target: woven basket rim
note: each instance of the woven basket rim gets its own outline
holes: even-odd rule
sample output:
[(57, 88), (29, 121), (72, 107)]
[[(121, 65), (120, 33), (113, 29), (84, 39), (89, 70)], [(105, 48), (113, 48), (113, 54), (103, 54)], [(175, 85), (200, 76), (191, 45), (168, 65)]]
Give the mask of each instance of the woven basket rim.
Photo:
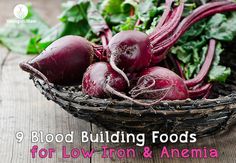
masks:
[[(75, 86), (70, 87), (66, 86), (56, 86), (50, 83), (52, 87), (50, 92), (46, 83), (42, 80), (36, 77), (31, 75), (31, 79), (32, 79), (35, 85), (48, 99), (54, 101), (56, 97), (58, 103), (60, 99), (63, 104), (63, 100), (68, 101), (72, 107), (80, 107), (81, 109), (93, 111), (105, 111), (116, 113), (126, 113), (130, 114), (141, 115), (147, 113), (161, 114), (168, 115), (168, 114), (172, 115), (185, 114), (185, 113), (192, 114), (201, 114), (212, 112), (223, 110), (225, 109), (225, 105), (228, 105), (229, 110), (236, 108), (236, 92), (232, 93), (226, 96), (221, 96), (217, 98), (213, 99), (204, 99), (190, 100), (192, 99), (170, 101), (166, 100), (159, 103), (155, 105), (148, 107), (143, 106), (139, 105), (127, 100), (121, 100), (110, 98), (103, 99), (91, 97), (87, 95), (84, 95), (81, 91), (72, 93), (65, 89), (74, 87)], [(149, 102), (151, 100), (144, 100), (145, 102)], [(132, 108), (128, 109), (125, 108)]]

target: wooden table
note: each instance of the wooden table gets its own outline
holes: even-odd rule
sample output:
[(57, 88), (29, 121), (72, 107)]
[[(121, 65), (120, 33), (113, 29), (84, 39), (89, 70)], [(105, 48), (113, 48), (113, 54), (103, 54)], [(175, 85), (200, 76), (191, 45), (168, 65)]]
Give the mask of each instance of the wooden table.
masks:
[[(83, 131), (98, 133), (105, 129), (99, 128), (92, 124), (76, 118), (64, 111), (58, 106), (51, 101), (47, 101), (34, 86), (32, 82), (28, 79), (28, 75), (20, 70), (18, 64), (22, 61), (29, 59), (30, 56), (15, 54), (0, 46), (0, 112), (1, 110), (0, 119), (0, 153), (1, 163), (24, 163), (35, 162), (39, 163), (80, 162), (90, 163), (115, 162), (123, 162), (136, 163), (141, 162), (180, 163), (187, 163), (191, 162), (196, 163), (232, 163), (236, 162), (236, 126), (230, 129), (230, 131), (221, 135), (200, 139), (195, 144), (176, 144), (168, 145), (168, 149), (172, 147), (181, 149), (184, 148), (198, 148), (209, 147), (216, 148), (219, 152), (219, 159), (185, 159), (181, 158), (167, 159), (160, 159), (160, 152), (161, 146), (154, 146), (152, 159), (144, 159), (141, 154), (134, 159), (120, 159), (116, 158), (112, 159), (101, 159), (101, 145), (107, 145), (110, 147), (121, 147), (121, 145), (89, 143), (82, 143), (81, 138), (77, 136)], [(66, 134), (74, 131), (75, 135), (74, 139), (74, 143), (31, 143), (30, 134), (33, 131), (42, 131), (46, 134), (51, 133), (55, 134), (60, 133)], [(59, 12), (60, 1), (50, 1), (45, 0), (41, 1), (33, 1), (33, 5), (50, 24), (54, 24), (56, 21), (55, 17)], [(73, 148), (83, 148), (87, 150), (95, 149), (95, 152), (92, 158), (87, 158), (85, 159), (81, 157), (75, 159), (71, 158), (66, 159), (62, 159), (60, 152), (63, 145), (69, 150)], [(54, 148), (59, 152), (52, 158), (45, 158), (43, 159), (38, 157), (34, 159), (31, 156), (30, 150), (33, 145), (37, 145), (41, 148)], [(3, 24), (8, 17), (12, 15), (11, 10), (18, 0), (7, 2), (2, 0), (0, 3), (2, 9), (3, 7), (5, 12), (1, 9), (1, 15), (0, 23)], [(25, 135), (24, 139), (21, 143), (17, 143), (15, 136), (17, 131), (22, 131)], [(131, 145), (126, 146), (122, 145), (123, 149)], [(50, 9), (54, 7), (54, 12)]]

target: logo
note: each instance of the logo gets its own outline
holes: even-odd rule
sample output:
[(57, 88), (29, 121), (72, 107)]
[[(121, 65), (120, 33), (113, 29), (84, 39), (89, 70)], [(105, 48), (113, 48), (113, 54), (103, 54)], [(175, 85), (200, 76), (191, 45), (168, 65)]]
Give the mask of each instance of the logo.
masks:
[(23, 19), (28, 15), (28, 10), (27, 6), (22, 4), (19, 4), (15, 6), (14, 9), (14, 13), (15, 17), (22, 20)]

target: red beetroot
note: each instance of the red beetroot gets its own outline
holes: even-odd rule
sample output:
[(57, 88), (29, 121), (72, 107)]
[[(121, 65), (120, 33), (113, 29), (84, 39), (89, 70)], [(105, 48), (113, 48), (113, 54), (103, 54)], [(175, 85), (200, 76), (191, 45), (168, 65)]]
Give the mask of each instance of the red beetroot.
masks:
[(183, 100), (188, 98), (192, 98), (194, 99), (201, 96), (204, 96), (208, 91), (211, 87), (211, 84), (207, 84), (198, 88), (193, 90), (189, 90), (186, 85), (183, 79), (176, 74), (170, 70), (165, 68), (156, 66), (145, 70), (139, 75), (141, 76), (137, 83), (137, 86), (136, 86), (129, 92), (133, 98), (138, 98), (153, 99), (157, 100), (152, 103), (152, 105), (153, 105), (157, 103), (161, 100)]
[[(150, 99), (158, 99), (162, 97), (164, 98), (161, 100), (180, 100), (187, 99), (189, 96), (188, 92), (187, 87), (184, 82), (183, 79), (173, 72), (168, 69), (161, 67), (156, 67), (158, 66), (150, 68), (149, 68), (140, 73), (140, 77), (141, 76), (138, 82), (136, 87), (133, 88), (130, 92), (131, 96), (134, 97), (140, 97)], [(164, 97), (163, 96), (163, 91), (165, 92)]]
[(122, 31), (114, 36), (109, 43), (107, 52), (109, 57), (110, 57), (110, 64), (114, 70), (121, 74), (126, 80), (129, 85), (129, 81), (124, 72), (130, 72), (130, 73), (134, 72), (139, 71), (149, 66), (152, 56), (151, 45), (147, 35), (144, 33), (137, 31)]
[(87, 68), (92, 62), (95, 54), (96, 53), (93, 46), (90, 42), (83, 38), (78, 36), (66, 36), (57, 40), (50, 45), (39, 55), (26, 63), (21, 63), (20, 66), (23, 70), (31, 73), (36, 75), (41, 78), (52, 83), (60, 85), (76, 85), (81, 84), (83, 75)]
[(113, 89), (117, 91), (122, 92), (126, 90), (127, 86), (127, 84), (123, 77), (111, 68), (111, 67), (108, 63), (102, 62), (98, 62), (89, 66), (85, 74), (84, 75), (82, 85), (82, 89), (83, 93), (94, 97), (105, 98), (103, 97), (108, 97), (113, 94)]
[[(170, 17), (171, 19), (169, 23), (165, 23), (164, 27), (159, 29), (165, 33), (158, 35), (147, 35), (144, 33), (137, 31), (123, 31), (115, 35), (110, 41), (108, 45), (107, 52), (109, 59), (110, 64), (114, 70), (123, 76), (130, 86), (129, 80), (125, 73), (130, 73), (137, 72), (149, 66), (153, 57), (155, 53), (153, 50), (157, 40), (167, 37), (168, 33), (172, 32), (177, 25), (180, 20), (183, 11), (184, 1), (180, 0), (179, 6), (175, 7), (173, 13)], [(168, 6), (171, 6), (172, 1), (168, 2)], [(169, 14), (170, 13), (164, 14), (164, 16)], [(160, 26), (164, 23), (163, 22)]]

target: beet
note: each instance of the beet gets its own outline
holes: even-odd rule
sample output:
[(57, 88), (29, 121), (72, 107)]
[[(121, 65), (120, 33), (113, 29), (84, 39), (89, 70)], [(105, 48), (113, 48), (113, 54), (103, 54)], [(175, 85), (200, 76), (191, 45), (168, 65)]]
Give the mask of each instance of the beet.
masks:
[(162, 100), (180, 100), (187, 99), (189, 96), (187, 87), (185, 84), (183, 79), (181, 78), (176, 74), (168, 69), (161, 67), (156, 67), (149, 68), (140, 73), (140, 78), (138, 82), (136, 87), (133, 88), (130, 92), (130, 93), (132, 97), (136, 97), (150, 99), (157, 99), (162, 98)]
[(83, 93), (94, 97), (103, 98), (111, 96), (113, 94), (113, 89), (120, 92), (125, 91), (127, 88), (127, 84), (125, 80), (122, 76), (112, 69), (112, 68), (108, 63), (104, 62), (98, 62), (89, 66), (83, 77), (82, 88)]
[(151, 103), (144, 103), (140, 105), (143, 105), (148, 106), (153, 105), (158, 103), (162, 100), (184, 100), (188, 98), (195, 99), (199, 97), (205, 97), (205, 95), (209, 93), (210, 89), (212, 88), (212, 84), (210, 83), (204, 84), (206, 85), (199, 84), (196, 88), (192, 89), (188, 89), (187, 85), (186, 85), (184, 80), (176, 74), (170, 70), (162, 67), (154, 66), (156, 67), (149, 68), (140, 73), (140, 77), (138, 81), (136, 86), (128, 93), (130, 93), (132, 98), (134, 98), (155, 99), (155, 101)]
[(214, 57), (216, 45), (216, 41), (212, 38), (209, 42), (209, 45), (205, 61), (202, 66), (197, 76), (190, 80), (186, 80), (180, 77), (176, 74), (170, 70), (165, 68), (156, 66), (145, 70), (141, 72), (138, 76), (139, 79), (135, 87), (130, 91), (131, 97), (136, 98), (136, 97), (150, 99), (173, 100), (183, 100), (188, 98), (195, 99), (199, 97), (205, 97), (206, 94), (209, 94), (210, 89), (212, 88), (212, 84), (208, 83), (204, 85), (203, 81), (206, 77), (210, 69)]
[(47, 47), (42, 53), (26, 63), (21, 63), (20, 66), (23, 70), (31, 73), (36, 75), (41, 78), (46, 79), (50, 82), (59, 85), (76, 85), (81, 84), (83, 75), (87, 68), (92, 62), (95, 54), (95, 51), (93, 46), (90, 42), (83, 38), (79, 36), (66, 36), (57, 40)]
[(148, 38), (148, 37), (149, 36), (144, 33), (137, 31), (122, 31), (114, 36), (111, 40), (108, 45), (107, 53), (109, 57), (110, 64), (114, 70), (121, 74), (126, 80), (129, 85), (129, 80), (124, 72), (130, 72), (130, 73), (139, 71), (149, 66), (149, 65), (151, 61), (152, 53), (151, 51), (152, 47)]

